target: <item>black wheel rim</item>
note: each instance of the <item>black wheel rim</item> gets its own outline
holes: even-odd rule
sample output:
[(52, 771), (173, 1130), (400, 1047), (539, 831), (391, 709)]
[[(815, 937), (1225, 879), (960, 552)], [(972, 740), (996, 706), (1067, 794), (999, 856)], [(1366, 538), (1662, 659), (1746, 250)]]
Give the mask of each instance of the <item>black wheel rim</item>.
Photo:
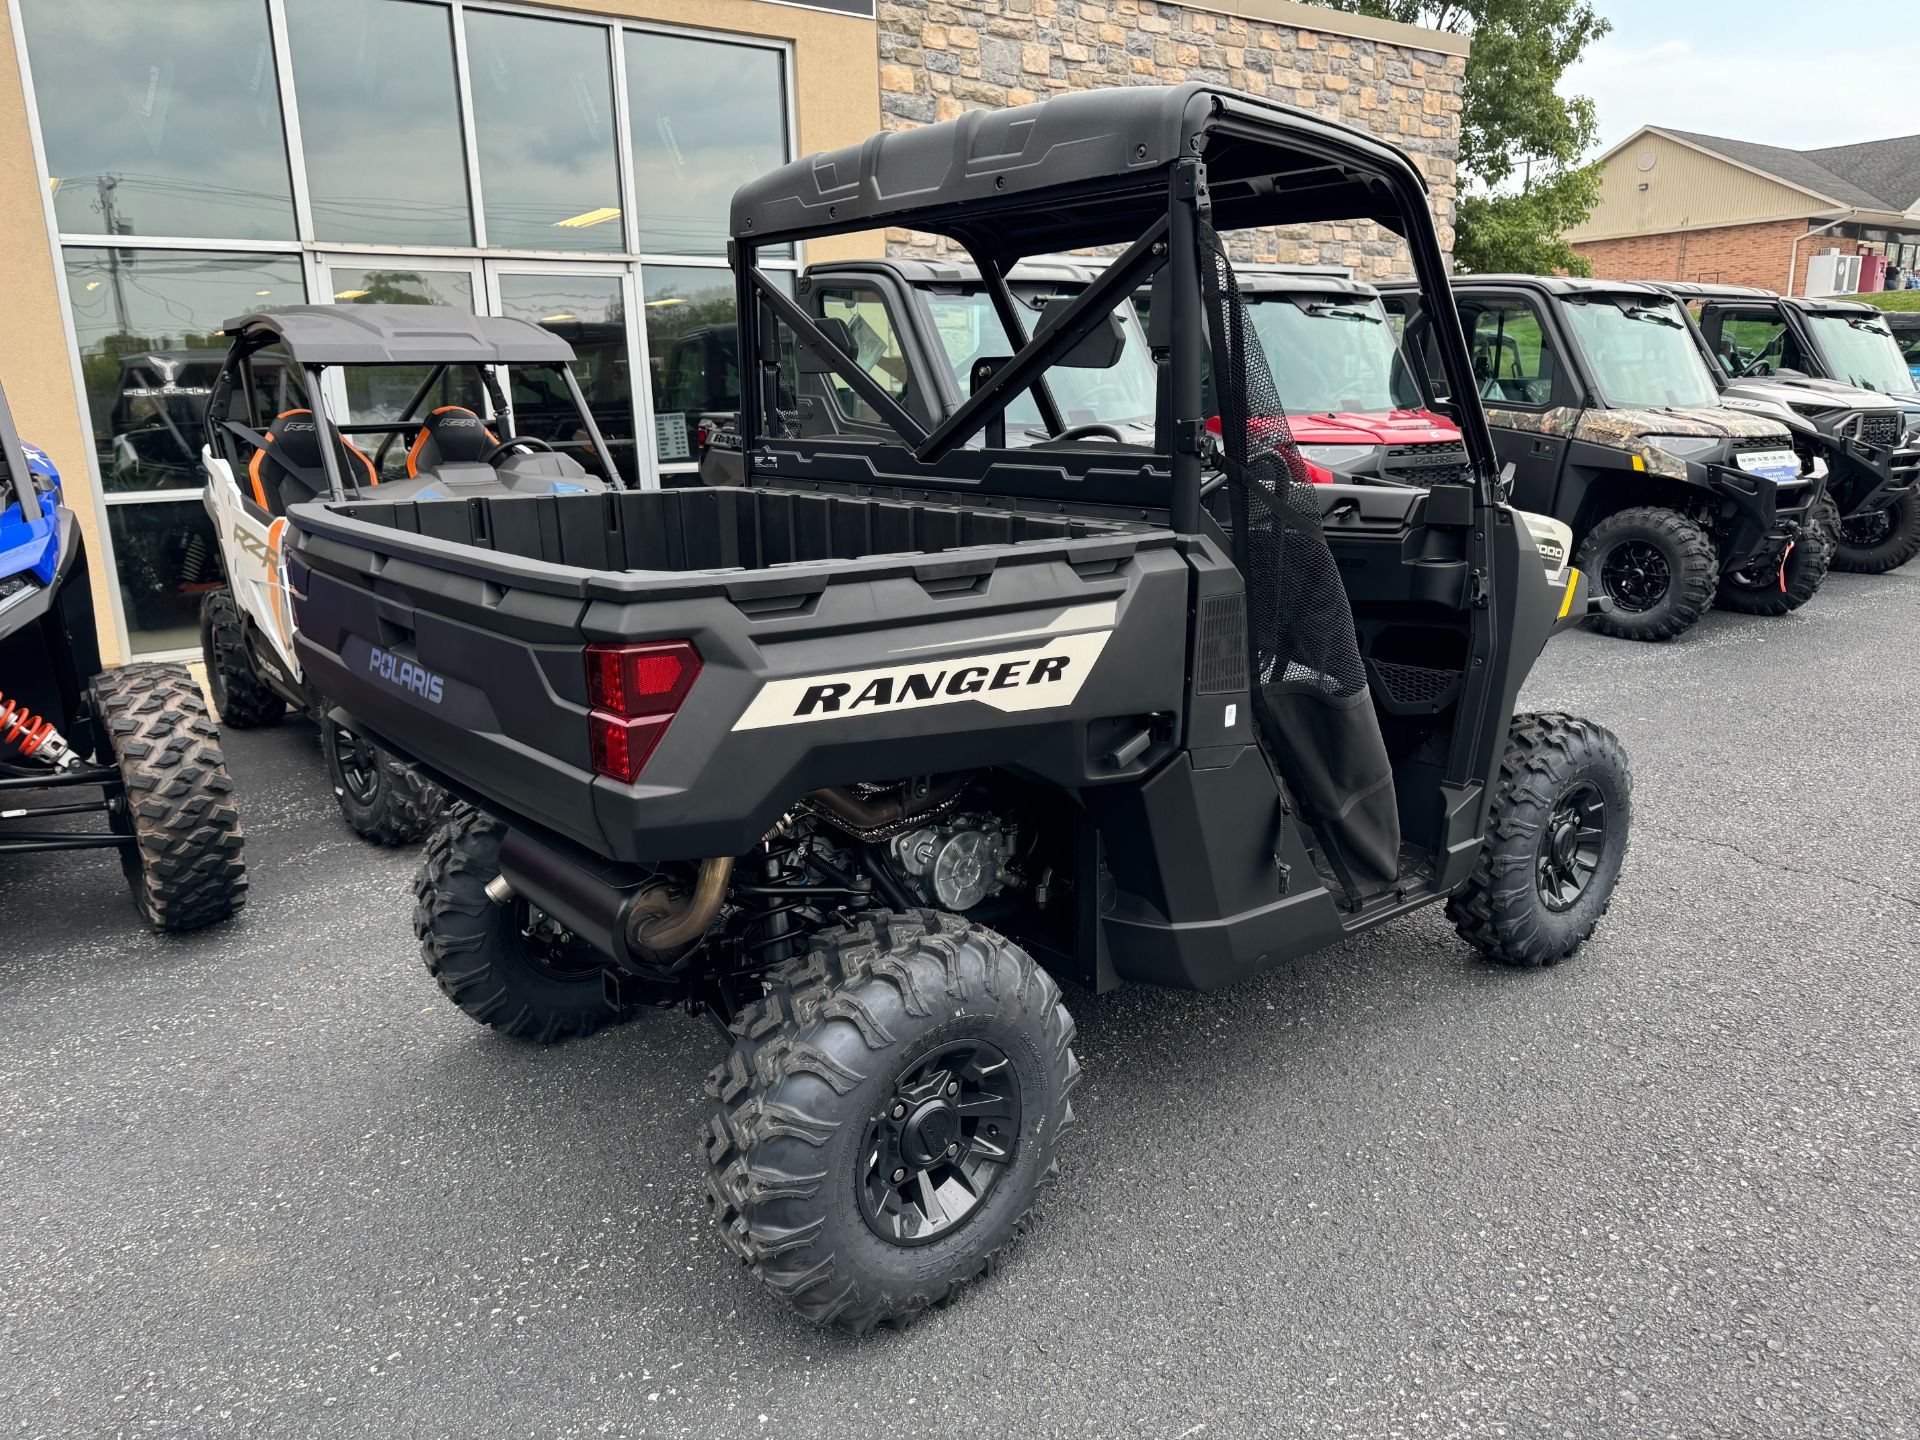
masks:
[(892, 1098), (869, 1126), (861, 1150), (857, 1192), (863, 1216), (876, 1235), (895, 1245), (917, 1246), (942, 1238), (974, 1219), (1014, 1160), (1021, 1123), (1020, 1085), (1013, 1067), (1001, 1050), (981, 1040), (961, 1040), (943, 1046), (913, 1064), (895, 1085)]
[(1672, 584), (1671, 568), (1666, 557), (1658, 547), (1647, 541), (1634, 539), (1621, 542), (1610, 550), (1603, 561), (1601, 575), (1603, 586), (1618, 608), (1634, 612), (1653, 610), (1666, 596)]
[(1858, 514), (1843, 519), (1839, 528), (1841, 537), (1848, 544), (1864, 548), (1876, 546), (1884, 542), (1892, 533), (1895, 523), (1895, 511), (1890, 507)]
[(1562, 913), (1577, 904), (1590, 888), (1604, 853), (1607, 818), (1606, 799), (1595, 784), (1583, 781), (1570, 788), (1556, 801), (1542, 834), (1536, 865), (1536, 879), (1540, 897), (1549, 910)]
[(597, 979), (603, 967), (589, 947), (545, 913), (517, 897), (510, 903), (511, 919), (523, 956), (532, 968), (554, 980), (569, 982)]
[(342, 786), (353, 800), (362, 805), (371, 805), (377, 797), (379, 785), (379, 760), (371, 744), (344, 727), (334, 726), (334, 737), (338, 768)]

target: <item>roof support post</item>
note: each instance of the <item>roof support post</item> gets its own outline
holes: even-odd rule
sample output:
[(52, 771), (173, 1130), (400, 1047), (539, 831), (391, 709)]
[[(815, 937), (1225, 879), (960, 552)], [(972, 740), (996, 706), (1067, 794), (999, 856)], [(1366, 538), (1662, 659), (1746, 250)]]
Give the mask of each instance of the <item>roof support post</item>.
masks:
[(1172, 464), (1171, 524), (1178, 533), (1195, 534), (1201, 527), (1202, 435), (1205, 429), (1202, 350), (1206, 343), (1199, 265), (1199, 224), (1209, 209), (1205, 169), (1198, 157), (1178, 160), (1170, 172), (1169, 223), (1164, 244), (1170, 269), (1170, 385)]
[[(985, 256), (969, 250), (982, 277), (983, 285), (1007, 334), (1011, 348), (1015, 353), (1024, 348), (1030, 337), (998, 258)], [(1066, 427), (1048, 383), (1043, 376), (1031, 389), (1044, 426), (1050, 435), (1057, 435)]]

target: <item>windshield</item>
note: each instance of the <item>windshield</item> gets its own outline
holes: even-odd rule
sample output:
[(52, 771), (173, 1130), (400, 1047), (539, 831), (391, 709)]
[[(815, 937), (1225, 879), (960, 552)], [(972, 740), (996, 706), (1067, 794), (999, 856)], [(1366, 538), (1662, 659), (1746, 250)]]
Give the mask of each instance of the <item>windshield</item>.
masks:
[(1246, 295), (1252, 321), (1281, 402), (1292, 414), (1377, 413), (1419, 408), (1424, 403), (1379, 300), (1371, 297)]
[(1651, 408), (1718, 405), (1719, 395), (1714, 380), (1676, 302), (1639, 296), (1568, 297), (1563, 313), (1609, 406)]
[[(1067, 427), (1095, 423), (1152, 425), (1156, 407), (1155, 372), (1129, 305), (1120, 308), (1127, 341), (1117, 364), (1101, 370), (1054, 365), (1046, 373), (1046, 380)], [(982, 289), (963, 292), (926, 293), (926, 299), (944, 353), (963, 396), (969, 393), (973, 364), (983, 356), (1008, 357), (1013, 351), (989, 296)], [(1047, 437), (1032, 392), (1025, 392), (1008, 405), (1006, 412), (1010, 444)], [(1016, 288), (1014, 297), (1026, 313), (1023, 318), (1030, 335), (1038, 322), (1048, 296), (1029, 288)]]
[(1886, 322), (1876, 316), (1815, 312), (1808, 314), (1809, 325), (1835, 379), (1883, 393), (1900, 393), (1915, 389), (1913, 377)]

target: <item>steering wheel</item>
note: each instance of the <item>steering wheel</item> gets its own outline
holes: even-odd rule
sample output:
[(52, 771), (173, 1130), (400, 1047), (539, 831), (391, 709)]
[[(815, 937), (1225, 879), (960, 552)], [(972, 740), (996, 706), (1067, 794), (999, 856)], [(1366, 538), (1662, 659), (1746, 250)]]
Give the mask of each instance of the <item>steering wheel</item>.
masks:
[(544, 451), (553, 452), (557, 448), (545, 440), (534, 436), (510, 436), (495, 444), (479, 459), (478, 463), (489, 465), (493, 464), (496, 458), (516, 447), (530, 447)]
[(1048, 438), (1048, 443), (1056, 443), (1085, 438), (1104, 438), (1124, 444), (1124, 435), (1118, 426), (1105, 422), (1090, 422), (1069, 427)]

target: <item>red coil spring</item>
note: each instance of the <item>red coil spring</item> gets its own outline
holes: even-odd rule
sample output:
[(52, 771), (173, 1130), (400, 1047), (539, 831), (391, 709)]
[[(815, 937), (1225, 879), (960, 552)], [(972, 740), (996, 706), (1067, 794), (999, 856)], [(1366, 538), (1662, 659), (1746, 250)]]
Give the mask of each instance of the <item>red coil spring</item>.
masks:
[(54, 732), (54, 724), (31, 713), (23, 706), (0, 693), (0, 739), (15, 745), (23, 755), (32, 755)]

